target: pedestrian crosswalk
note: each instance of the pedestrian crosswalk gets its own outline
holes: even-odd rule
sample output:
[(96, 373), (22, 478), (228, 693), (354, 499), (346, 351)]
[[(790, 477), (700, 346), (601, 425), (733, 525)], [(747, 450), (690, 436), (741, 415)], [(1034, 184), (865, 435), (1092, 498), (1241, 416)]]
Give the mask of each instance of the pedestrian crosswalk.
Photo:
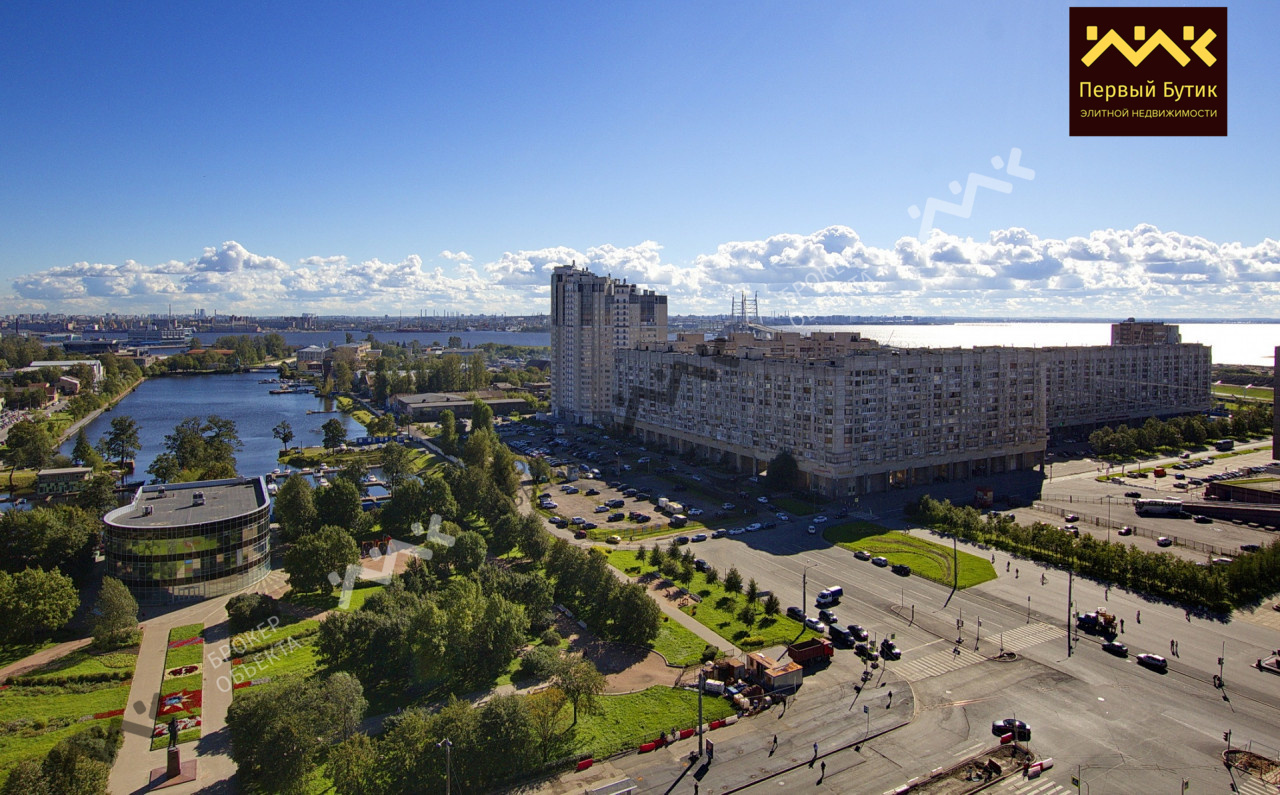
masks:
[(1043, 778), (1028, 779), (1016, 774), (1003, 782), (996, 791), (1003, 793), (1009, 793), (1013, 795), (1075, 795), (1074, 789)]
[(958, 655), (954, 648), (939, 651), (906, 661), (890, 669), (907, 681), (918, 681), (929, 677), (942, 675), (985, 660), (1002, 650), (1016, 652), (1044, 642), (1064, 637), (1062, 629), (1038, 622), (1034, 622), (1003, 633), (985, 636), (981, 641), (980, 648), (986, 655), (975, 652), (967, 648), (960, 648)]
[(1236, 791), (1242, 795), (1276, 795), (1278, 791), (1276, 787), (1251, 776), (1238, 774), (1235, 777)]

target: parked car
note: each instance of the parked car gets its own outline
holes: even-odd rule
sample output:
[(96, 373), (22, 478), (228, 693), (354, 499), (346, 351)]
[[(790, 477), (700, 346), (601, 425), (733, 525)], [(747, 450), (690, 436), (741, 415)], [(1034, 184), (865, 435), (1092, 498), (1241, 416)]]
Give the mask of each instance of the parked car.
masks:
[(585, 539), (588, 535), (587, 531), (583, 528), (580, 528), (574, 532), (575, 539)]
[(1163, 656), (1147, 653), (1137, 655), (1135, 659), (1139, 664), (1159, 672), (1166, 672), (1168, 667), (1168, 662)]
[(1198, 515), (1194, 517), (1194, 523), (1205, 524), (1212, 524), (1212, 518), (1207, 516), (1202, 515)]
[(1063, 518), (1066, 522), (1070, 523), (1079, 521), (1079, 516), (1075, 514), (1068, 514)]
[(1128, 536), (1133, 534), (1134, 530), (1133, 526), (1123, 526), (1118, 530), (1118, 534), (1122, 536)]
[(615, 512), (610, 514), (606, 520), (610, 522), (623, 521), (626, 517), (623, 513), (619, 512)]
[(734, 503), (726, 502), (722, 504), (722, 510), (728, 511), (729, 510), (733, 510), (735, 507)]
[(807, 529), (808, 534), (816, 534), (816, 526), (814, 525), (809, 525)]
[(1259, 544), (1248, 543), (1246, 544), (1241, 544), (1238, 549), (1242, 552), (1254, 552), (1259, 551), (1261, 547)]
[(1162, 536), (1158, 538), (1156, 542), (1159, 547), (1167, 547), (1172, 546), (1173, 542), (1171, 538)]
[(813, 522), (819, 524), (827, 522), (828, 518), (824, 515), (821, 515), (814, 517)]
[(675, 540), (677, 545), (684, 545), (690, 543), (690, 537), (686, 536), (678, 536)]
[(786, 609), (786, 615), (789, 617), (799, 621), (804, 621), (806, 617), (804, 611), (799, 607), (791, 606)]
[(703, 533), (699, 533), (692, 536), (691, 539), (692, 542), (705, 542), (708, 538), (707, 534)]
[(805, 617), (804, 622), (806, 627), (819, 633), (825, 634), (827, 630), (827, 626), (820, 620), (814, 617)]
[(598, 505), (593, 510), (594, 513), (602, 513), (607, 512), (611, 509), (606, 505)]
[(620, 536), (616, 535), (610, 535), (606, 540), (607, 543), (612, 544), (620, 544), (622, 540)]
[(836, 615), (834, 612), (824, 609), (820, 609), (818, 612), (818, 616), (821, 621), (830, 625), (834, 625), (839, 623)]
[(757, 502), (764, 504), (768, 504), (768, 498), (765, 496), (760, 496), (756, 498)]
[(1140, 499), (1142, 496), (1141, 492), (1137, 491), (1128, 491), (1123, 495), (1127, 498)]
[(714, 539), (723, 537), (728, 534), (727, 530), (723, 529), (717, 529), (710, 534), (710, 537)]
[(1003, 720), (992, 721), (992, 734), (999, 737), (1012, 733), (1016, 741), (1023, 742), (1030, 741), (1031, 731), (1029, 727), (1025, 722), (1012, 718), (1008, 718)]
[(861, 560), (871, 560), (872, 556), (870, 552), (865, 550), (859, 550), (854, 553), (855, 558)]
[(695, 559), (694, 564), (695, 570), (699, 572), (706, 572), (709, 568), (709, 564), (705, 560), (701, 559)]
[(776, 518), (780, 521), (789, 521), (790, 519), (789, 515), (784, 512), (776, 512)]
[(886, 567), (890, 564), (886, 557), (877, 556), (872, 558), (871, 561), (874, 565), (881, 567)]
[(894, 573), (900, 576), (909, 576), (911, 573), (910, 565), (898, 563), (900, 564), (894, 564), (891, 569)]
[(596, 496), (600, 494), (599, 490), (594, 488), (589, 488), (585, 493), (585, 495), (590, 496)]

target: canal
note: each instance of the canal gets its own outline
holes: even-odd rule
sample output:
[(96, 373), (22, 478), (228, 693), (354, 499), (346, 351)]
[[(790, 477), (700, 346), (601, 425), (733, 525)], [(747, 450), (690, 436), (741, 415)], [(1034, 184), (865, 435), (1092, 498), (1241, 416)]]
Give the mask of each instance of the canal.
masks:
[[(339, 413), (307, 414), (308, 410), (332, 409), (332, 404), (309, 393), (268, 394), (279, 385), (258, 382), (274, 377), (274, 373), (241, 373), (226, 375), (168, 376), (148, 379), (116, 405), (112, 412), (103, 412), (85, 427), (88, 440), (95, 445), (108, 432), (112, 418), (127, 415), (137, 423), (141, 449), (136, 458), (135, 479), (148, 480), (151, 476), (145, 472), (158, 454), (164, 452), (164, 439), (185, 417), (215, 415), (234, 420), (243, 448), (235, 455), (240, 475), (253, 476), (269, 473), (279, 466), (276, 459), (282, 444), (272, 434), (272, 429), (284, 419), (291, 424), (294, 434), (291, 446), (316, 446), (322, 442), (321, 424), (336, 417), (346, 429), (349, 439), (365, 435), (365, 428), (348, 415)], [(60, 447), (60, 452), (70, 456), (75, 440), (74, 436)]]

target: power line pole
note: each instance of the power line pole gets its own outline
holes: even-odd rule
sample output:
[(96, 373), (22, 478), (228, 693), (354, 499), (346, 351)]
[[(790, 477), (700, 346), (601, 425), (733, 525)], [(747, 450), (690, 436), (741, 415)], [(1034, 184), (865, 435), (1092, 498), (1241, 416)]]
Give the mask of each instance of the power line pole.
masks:
[(1073, 587), (1073, 570), (1068, 568), (1068, 595), (1067, 606), (1068, 610), (1067, 615), (1067, 653), (1069, 658), (1072, 653), (1071, 633), (1073, 628), (1072, 625), (1072, 616), (1071, 612)]

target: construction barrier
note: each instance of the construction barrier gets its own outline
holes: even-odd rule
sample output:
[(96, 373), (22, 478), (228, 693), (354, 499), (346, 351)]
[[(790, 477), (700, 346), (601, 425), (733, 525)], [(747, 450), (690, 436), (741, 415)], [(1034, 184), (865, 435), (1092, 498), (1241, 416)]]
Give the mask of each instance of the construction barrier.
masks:
[(577, 771), (582, 771), (587, 769), (592, 766), (594, 761), (593, 758), (589, 758), (578, 762), (577, 767)]
[(724, 719), (714, 721), (709, 725), (712, 730), (720, 728), (726, 725)]
[(655, 742), (648, 742), (639, 746), (638, 753), (647, 753), (655, 750), (657, 746)]
[(728, 717), (724, 720), (724, 725), (727, 726), (733, 725), (737, 723), (739, 719), (739, 716), (735, 714)]
[(694, 729), (684, 729), (679, 731), (679, 739), (687, 739), (695, 734), (696, 730)]

